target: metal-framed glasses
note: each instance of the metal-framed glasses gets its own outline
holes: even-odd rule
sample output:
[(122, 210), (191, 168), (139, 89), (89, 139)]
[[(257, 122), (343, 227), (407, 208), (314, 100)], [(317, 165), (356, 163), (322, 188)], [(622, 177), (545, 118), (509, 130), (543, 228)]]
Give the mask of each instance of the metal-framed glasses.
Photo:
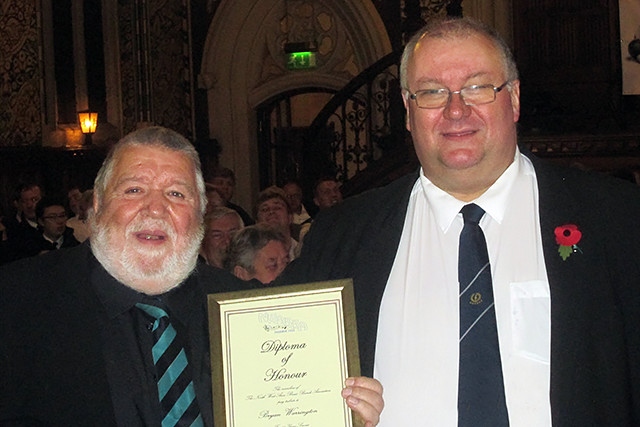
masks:
[(58, 220), (66, 220), (68, 217), (69, 216), (65, 213), (61, 213), (59, 214), (53, 214), (45, 216), (42, 217), (42, 219), (55, 221)]
[(482, 85), (473, 85), (464, 87), (457, 91), (451, 91), (447, 88), (439, 88), (420, 90), (409, 95), (410, 99), (414, 100), (419, 108), (426, 109), (435, 109), (444, 107), (450, 102), (452, 94), (459, 94), (465, 104), (470, 106), (487, 104), (495, 101), (497, 93), (501, 91), (511, 81), (507, 81), (497, 87), (490, 84)]

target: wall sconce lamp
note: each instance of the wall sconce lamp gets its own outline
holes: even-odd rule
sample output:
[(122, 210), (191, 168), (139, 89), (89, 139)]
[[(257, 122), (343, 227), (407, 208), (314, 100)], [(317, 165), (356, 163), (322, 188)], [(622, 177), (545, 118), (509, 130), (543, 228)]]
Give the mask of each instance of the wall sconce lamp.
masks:
[(85, 145), (92, 145), (92, 135), (96, 130), (98, 118), (98, 113), (89, 111), (82, 111), (78, 113), (78, 118), (82, 132), (85, 136)]

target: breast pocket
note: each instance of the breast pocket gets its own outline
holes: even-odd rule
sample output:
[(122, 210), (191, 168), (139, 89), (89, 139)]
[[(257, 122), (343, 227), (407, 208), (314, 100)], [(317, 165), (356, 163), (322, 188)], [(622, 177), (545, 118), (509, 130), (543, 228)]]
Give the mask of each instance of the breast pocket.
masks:
[(524, 282), (511, 283), (510, 287), (512, 334), (512, 343), (515, 355), (543, 363), (550, 364), (550, 295), (549, 286), (546, 281), (530, 281)]

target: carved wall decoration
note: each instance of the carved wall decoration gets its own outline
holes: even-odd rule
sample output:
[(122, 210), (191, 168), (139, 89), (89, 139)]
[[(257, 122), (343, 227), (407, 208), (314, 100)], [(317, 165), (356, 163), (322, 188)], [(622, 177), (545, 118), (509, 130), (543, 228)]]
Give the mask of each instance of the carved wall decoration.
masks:
[(152, 107), (154, 122), (173, 129), (191, 139), (194, 135), (193, 120), (192, 68), (190, 60), (189, 25), (189, 0), (157, 0), (149, 3), (149, 20), (152, 92)]
[(119, 7), (120, 53), (121, 59), (120, 72), (122, 76), (123, 126), (125, 134), (143, 124), (151, 123), (169, 127), (190, 138), (194, 135), (191, 71), (189, 36), (189, 8), (187, 0), (176, 0), (132, 1), (120, 0)]
[(3, 0), (0, 4), (0, 146), (21, 146), (41, 143), (42, 104), (41, 91), (42, 77), (39, 41), (39, 24), (40, 20), (37, 0)]
[(349, 79), (358, 74), (361, 65), (356, 64), (353, 46), (345, 27), (336, 14), (326, 3), (303, 0), (289, 0), (284, 2), (280, 16), (273, 16), (279, 21), (267, 26), (271, 29), (266, 33), (266, 54), (263, 59), (264, 65), (262, 74), (256, 86), (288, 73), (284, 48), (285, 43), (313, 42), (317, 45), (318, 51), (316, 55), (317, 70), (334, 74)]
[(118, 0), (118, 21), (120, 52), (120, 70), (121, 80), (120, 87), (122, 95), (122, 120), (123, 130), (125, 134), (136, 128), (138, 117), (136, 105), (136, 76), (134, 58), (135, 60), (134, 49), (135, 25), (134, 2), (126, 0)]

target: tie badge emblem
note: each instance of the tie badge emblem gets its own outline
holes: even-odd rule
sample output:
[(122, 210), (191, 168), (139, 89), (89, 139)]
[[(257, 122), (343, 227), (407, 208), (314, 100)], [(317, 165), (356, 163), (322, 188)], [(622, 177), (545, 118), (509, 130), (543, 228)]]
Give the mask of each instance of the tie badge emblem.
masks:
[(482, 297), (481, 293), (477, 292), (476, 292), (472, 294), (471, 294), (469, 302), (472, 305), (477, 305), (482, 303)]

